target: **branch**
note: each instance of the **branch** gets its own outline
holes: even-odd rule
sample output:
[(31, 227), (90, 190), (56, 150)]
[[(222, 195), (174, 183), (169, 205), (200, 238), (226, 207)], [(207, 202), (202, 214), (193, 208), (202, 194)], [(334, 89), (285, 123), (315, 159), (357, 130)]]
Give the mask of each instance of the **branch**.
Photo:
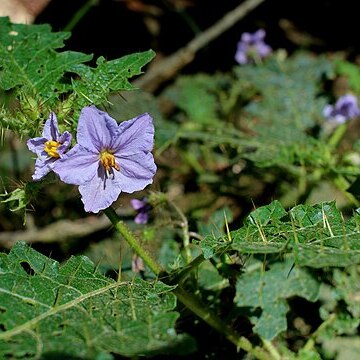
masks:
[(8, 231), (0, 233), (0, 247), (10, 249), (16, 242), (21, 240), (30, 243), (40, 242), (49, 243), (61, 242), (78, 236), (78, 238), (87, 236), (93, 233), (109, 227), (108, 219), (104, 216), (91, 216), (73, 221), (69, 220), (60, 220), (51, 224), (50, 224), (43, 228), (29, 227), (28, 229), (21, 231)]
[(225, 15), (225, 16), (212, 26), (197, 36), (184, 47), (180, 49), (165, 59), (155, 64), (152, 68), (148, 69), (146, 74), (134, 81), (134, 85), (150, 92), (154, 92), (162, 82), (172, 78), (178, 71), (188, 64), (194, 59), (196, 52), (230, 28), (237, 22), (246, 16), (251, 11), (266, 0), (246, 0), (237, 7)]

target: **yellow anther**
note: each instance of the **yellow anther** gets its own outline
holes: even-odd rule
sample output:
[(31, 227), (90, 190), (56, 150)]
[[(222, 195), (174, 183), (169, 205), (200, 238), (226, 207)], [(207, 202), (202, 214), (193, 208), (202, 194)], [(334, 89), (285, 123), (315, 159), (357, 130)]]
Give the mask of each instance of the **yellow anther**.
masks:
[(107, 150), (103, 150), (100, 154), (100, 160), (105, 169), (108, 174), (112, 168), (113, 168), (118, 171), (120, 170), (120, 167), (116, 164), (115, 160), (115, 156), (110, 152)]
[(59, 142), (52, 140), (48, 140), (50, 141), (45, 142), (44, 151), (50, 156), (55, 158), (59, 158), (60, 156), (57, 151), (57, 148), (61, 145)]

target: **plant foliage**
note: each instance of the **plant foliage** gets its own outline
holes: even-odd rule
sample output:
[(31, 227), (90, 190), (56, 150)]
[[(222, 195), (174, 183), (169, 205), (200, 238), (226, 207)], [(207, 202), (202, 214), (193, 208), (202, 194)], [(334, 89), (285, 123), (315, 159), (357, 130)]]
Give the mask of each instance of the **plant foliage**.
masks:
[(220, 251), (235, 250), (245, 254), (277, 254), (294, 253), (295, 264), (319, 268), (331, 266), (339, 266), (343, 267), (360, 263), (360, 230), (359, 225), (360, 217), (356, 212), (351, 219), (345, 220), (333, 201), (314, 205), (298, 205), (287, 212), (277, 200), (270, 204), (257, 209), (250, 214), (241, 228), (231, 232), (229, 237), (225, 236), (217, 238), (208, 235), (200, 244), (207, 259)]
[(179, 315), (174, 310), (176, 300), (169, 287), (157, 281), (152, 283), (136, 279), (131, 282), (115, 281), (105, 277), (99, 273), (89, 259), (83, 256), (73, 257), (61, 265), (30, 248), (24, 243), (18, 242), (9, 254), (1, 254), (0, 263), (0, 358), (12, 356), (21, 359), (37, 359), (56, 354), (64, 357), (95, 358), (101, 354), (115, 353), (127, 356), (146, 355), (180, 350), (186, 344), (191, 350), (192, 342), (186, 336), (177, 334), (174, 328), (175, 322)]

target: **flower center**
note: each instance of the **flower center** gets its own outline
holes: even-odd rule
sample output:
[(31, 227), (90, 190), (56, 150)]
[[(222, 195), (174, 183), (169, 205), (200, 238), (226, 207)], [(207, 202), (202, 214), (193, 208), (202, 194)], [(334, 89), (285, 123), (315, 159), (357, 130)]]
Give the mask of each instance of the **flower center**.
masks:
[(61, 145), (59, 142), (52, 140), (48, 140), (50, 141), (45, 142), (44, 150), (50, 157), (59, 158), (60, 156), (57, 151), (57, 148)]
[(115, 158), (115, 156), (110, 152), (107, 150), (102, 150), (100, 153), (100, 159), (101, 163), (104, 167), (106, 172), (109, 174), (112, 169), (113, 168), (118, 171), (120, 170), (120, 168), (117, 163), (116, 165)]

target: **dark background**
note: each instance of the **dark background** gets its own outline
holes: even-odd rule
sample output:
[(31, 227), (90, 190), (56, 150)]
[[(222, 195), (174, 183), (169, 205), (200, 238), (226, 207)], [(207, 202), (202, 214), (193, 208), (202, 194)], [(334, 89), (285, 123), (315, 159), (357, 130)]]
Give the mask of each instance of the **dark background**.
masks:
[[(199, 32), (207, 28), (242, 2), (238, 0), (165, 0), (152, 1), (140, 0), (99, 0), (81, 19), (73, 29), (73, 34), (66, 44), (66, 49), (70, 49), (105, 57), (110, 60), (130, 53), (152, 49), (156, 51), (159, 57), (168, 55), (185, 45)], [(244, 31), (254, 32), (261, 27), (267, 31), (266, 41), (275, 49), (283, 48), (290, 52), (301, 47), (318, 53), (327, 52), (344, 51), (348, 59), (355, 61), (360, 48), (358, 25), (359, 13), (356, 8), (357, 1), (343, 0), (304, 0), (300, 1), (278, 0), (267, 0), (252, 11), (243, 19), (197, 54), (196, 59), (182, 71), (189, 73), (200, 71), (213, 72), (218, 70), (225, 71), (234, 66), (234, 55), (237, 42)], [(55, 31), (63, 30), (74, 15), (87, 1), (53, 0), (37, 18), (35, 23), (50, 23)], [(158, 33), (150, 30), (146, 25), (150, 20), (158, 29)]]

